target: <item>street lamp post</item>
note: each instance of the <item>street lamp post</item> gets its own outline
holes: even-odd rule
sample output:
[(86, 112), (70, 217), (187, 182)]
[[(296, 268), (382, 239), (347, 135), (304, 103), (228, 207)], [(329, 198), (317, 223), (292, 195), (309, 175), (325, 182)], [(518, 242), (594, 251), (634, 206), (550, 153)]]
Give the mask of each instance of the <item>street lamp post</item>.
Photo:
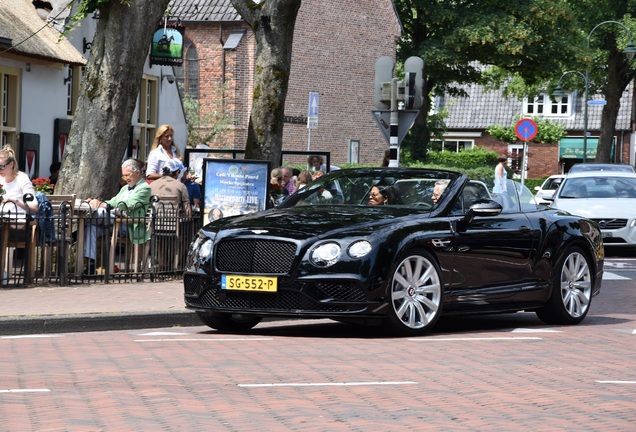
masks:
[[(622, 27), (627, 33), (629, 37), (629, 43), (623, 51), (625, 53), (631, 58), (633, 58), (636, 48), (633, 43), (631, 32), (625, 25), (617, 21), (605, 21), (596, 25), (589, 33), (587, 39), (587, 48), (589, 53), (591, 35), (596, 29), (605, 24), (616, 24)], [(587, 137), (588, 115), (588, 105), (589, 83), (589, 66), (585, 71), (585, 88), (584, 127), (583, 156), (583, 162), (585, 163), (587, 159)]]
[(583, 134), (584, 132), (583, 145), (583, 162), (586, 162), (587, 143), (588, 115), (588, 103), (589, 78), (588, 71), (584, 74), (579, 71), (575, 71), (567, 71), (562, 74), (552, 95), (558, 96), (562, 96), (566, 93), (561, 89), (561, 82), (565, 76), (575, 73), (582, 77), (585, 81), (584, 104), (584, 127)]

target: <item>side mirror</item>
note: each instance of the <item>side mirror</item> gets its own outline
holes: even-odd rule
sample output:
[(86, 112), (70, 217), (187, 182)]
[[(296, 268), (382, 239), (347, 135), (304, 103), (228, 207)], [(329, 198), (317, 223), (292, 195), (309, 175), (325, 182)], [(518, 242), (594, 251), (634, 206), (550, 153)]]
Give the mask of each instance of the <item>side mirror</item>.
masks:
[(536, 186), (535, 185), (534, 190), (537, 191), (541, 190), (541, 187), (540, 186)]
[(541, 198), (544, 200), (549, 201), (553, 201), (556, 190), (549, 190), (543, 192)]
[(472, 204), (466, 214), (464, 219), (466, 223), (470, 223), (476, 216), (482, 217), (495, 216), (501, 213), (503, 209), (502, 205), (494, 200), (486, 199), (481, 199)]

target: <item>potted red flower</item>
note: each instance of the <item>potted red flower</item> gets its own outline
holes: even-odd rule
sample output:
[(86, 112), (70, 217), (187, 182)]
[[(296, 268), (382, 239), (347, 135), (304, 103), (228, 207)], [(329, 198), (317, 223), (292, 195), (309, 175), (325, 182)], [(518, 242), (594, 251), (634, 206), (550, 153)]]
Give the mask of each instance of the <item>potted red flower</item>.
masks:
[(53, 193), (54, 185), (55, 184), (52, 184), (48, 178), (37, 178), (33, 180), (32, 179), (32, 183), (36, 192), (42, 192), (46, 194), (50, 194)]

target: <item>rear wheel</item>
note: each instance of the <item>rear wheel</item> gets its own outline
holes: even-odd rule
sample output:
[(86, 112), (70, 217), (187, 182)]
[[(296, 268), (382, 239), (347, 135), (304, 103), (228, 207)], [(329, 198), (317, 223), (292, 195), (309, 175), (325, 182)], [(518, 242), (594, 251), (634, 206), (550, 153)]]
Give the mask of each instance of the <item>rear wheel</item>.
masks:
[(593, 280), (588, 259), (580, 248), (576, 247), (569, 250), (559, 262), (555, 269), (552, 294), (547, 304), (541, 309), (536, 312), (538, 317), (544, 322), (550, 324), (579, 324), (587, 315), (591, 303)]
[(441, 272), (436, 262), (429, 253), (423, 250), (414, 250), (408, 252), (401, 260), (394, 271), (389, 284), (390, 307), (387, 322), (388, 329), (397, 334), (406, 336), (423, 334), (433, 327), (441, 314), (443, 301), (443, 291), (441, 279)]
[(197, 315), (204, 324), (216, 330), (230, 332), (243, 332), (251, 329), (259, 323), (262, 319), (262, 317), (256, 316), (237, 314), (212, 314), (201, 312), (197, 312)]

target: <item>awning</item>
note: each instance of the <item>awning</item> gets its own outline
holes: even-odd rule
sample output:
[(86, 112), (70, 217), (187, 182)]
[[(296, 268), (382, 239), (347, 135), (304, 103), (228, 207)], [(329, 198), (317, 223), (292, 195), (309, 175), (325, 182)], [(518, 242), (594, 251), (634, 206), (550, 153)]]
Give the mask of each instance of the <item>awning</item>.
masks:
[[(583, 159), (583, 155), (584, 141), (583, 137), (577, 137), (575, 138), (567, 137), (561, 139), (559, 143), (559, 159)], [(599, 138), (588, 137), (586, 147), (586, 160), (594, 160), (596, 156)], [(615, 139), (613, 139), (612, 146), (610, 154), (613, 159), (615, 150)]]

